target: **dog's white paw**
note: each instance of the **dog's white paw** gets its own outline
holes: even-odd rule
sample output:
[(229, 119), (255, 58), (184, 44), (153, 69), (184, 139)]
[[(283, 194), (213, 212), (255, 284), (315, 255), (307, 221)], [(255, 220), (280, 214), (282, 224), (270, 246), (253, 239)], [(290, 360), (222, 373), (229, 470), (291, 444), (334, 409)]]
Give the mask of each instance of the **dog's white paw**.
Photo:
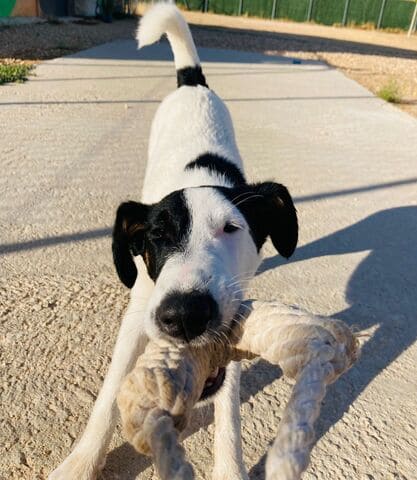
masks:
[(100, 469), (100, 468), (94, 460), (94, 456), (84, 451), (78, 451), (76, 449), (53, 471), (48, 475), (48, 480), (95, 480)]

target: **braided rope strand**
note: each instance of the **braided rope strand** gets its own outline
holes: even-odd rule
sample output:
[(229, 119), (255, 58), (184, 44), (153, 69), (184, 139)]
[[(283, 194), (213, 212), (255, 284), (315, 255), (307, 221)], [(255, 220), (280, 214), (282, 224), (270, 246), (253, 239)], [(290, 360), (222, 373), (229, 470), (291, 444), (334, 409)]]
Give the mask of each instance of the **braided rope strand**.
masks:
[[(308, 314), (296, 308), (273, 302), (267, 303), (253, 302), (252, 311), (245, 322), (242, 337), (237, 347), (256, 353), (272, 363), (280, 366), (287, 377), (297, 379), (292, 394), (282, 417), (275, 440), (267, 455), (266, 468), (266, 480), (299, 480), (302, 474), (308, 467), (311, 451), (315, 443), (314, 421), (319, 417), (321, 402), (326, 394), (326, 386), (334, 381), (356, 361), (359, 353), (358, 341), (346, 324), (338, 320), (330, 320)], [(262, 320), (262, 329), (258, 328)]]
[(184, 480), (194, 480), (194, 471), (191, 465), (185, 458), (185, 451), (179, 441), (178, 434), (171, 416), (166, 411), (154, 409), (148, 415), (144, 426), (147, 431), (150, 445), (153, 455), (155, 465), (161, 479)]
[(320, 412), (320, 405), (325, 395), (328, 375), (333, 375), (333, 368), (330, 363), (323, 365), (318, 358), (308, 363), (302, 371), (294, 388), (290, 399), (282, 417), (275, 440), (267, 455), (266, 468), (266, 480), (295, 480), (301, 478), (302, 473), (306, 470), (309, 464), (310, 454), (315, 442), (314, 423)]

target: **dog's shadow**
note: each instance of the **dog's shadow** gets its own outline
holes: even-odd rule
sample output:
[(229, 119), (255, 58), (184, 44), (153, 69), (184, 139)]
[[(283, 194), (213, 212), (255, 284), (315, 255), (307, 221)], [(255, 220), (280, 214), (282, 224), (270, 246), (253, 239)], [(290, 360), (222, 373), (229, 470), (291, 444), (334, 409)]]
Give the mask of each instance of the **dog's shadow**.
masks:
[[(376, 329), (371, 338), (365, 343), (360, 360), (354, 367), (329, 388), (316, 427), (317, 437), (323, 436), (343, 415), (374, 378), (400, 356), (417, 338), (417, 296), (415, 291), (417, 283), (417, 207), (407, 206), (380, 211), (349, 227), (299, 248), (296, 253), (293, 261), (305, 261), (317, 257), (370, 251), (352, 273), (346, 287), (345, 296), (349, 307), (334, 315), (359, 330)], [(250, 475), (251, 480), (264, 478), (265, 455), (251, 470)], [(282, 258), (274, 257), (265, 260), (261, 266), (260, 273), (276, 267), (283, 263)]]
[[(380, 211), (348, 227), (299, 248), (294, 256), (293, 262), (306, 261), (317, 257), (370, 251), (352, 273), (346, 288), (346, 299), (350, 306), (334, 316), (361, 330), (375, 327), (376, 331), (364, 347), (360, 361), (345, 375), (329, 389), (321, 414), (316, 426), (317, 434), (321, 436), (342, 417), (349, 407), (373, 379), (390, 364), (417, 339), (417, 296), (414, 289), (417, 284), (417, 207), (409, 206)], [(149, 460), (136, 454), (130, 446), (123, 444), (108, 455), (102, 479), (114, 479), (132, 480), (150, 464)], [(280, 374), (280, 370), (262, 361), (253, 363), (242, 375), (242, 403), (246, 401), (253, 395), (275, 380)], [(190, 434), (194, 433), (212, 422), (213, 417), (212, 408), (204, 415), (195, 415)], [(283, 264), (281, 257), (270, 257), (261, 264), (259, 274)], [(252, 480), (263, 478), (265, 456), (249, 471)]]

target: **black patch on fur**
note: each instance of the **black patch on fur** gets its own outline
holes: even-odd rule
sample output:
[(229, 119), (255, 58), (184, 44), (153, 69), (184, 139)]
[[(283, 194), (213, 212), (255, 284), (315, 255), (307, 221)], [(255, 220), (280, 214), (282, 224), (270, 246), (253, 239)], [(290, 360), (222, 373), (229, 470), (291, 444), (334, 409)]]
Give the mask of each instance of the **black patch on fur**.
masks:
[(216, 173), (224, 175), (226, 179), (230, 181), (232, 185), (236, 186), (246, 184), (245, 177), (239, 168), (225, 158), (216, 154), (208, 153), (201, 155), (195, 160), (186, 165), (185, 170), (189, 170), (197, 168), (206, 168), (211, 173)]
[(206, 82), (205, 76), (202, 72), (202, 69), (200, 65), (197, 65), (193, 67), (187, 67), (177, 70), (177, 84), (178, 88), (185, 85), (188, 86), (195, 86), (200, 85), (209, 88)]
[(158, 203), (152, 206), (148, 219), (147, 228), (145, 235), (145, 251), (149, 256), (149, 261), (147, 267), (150, 276), (155, 282), (167, 260), (172, 254), (184, 249), (190, 231), (191, 223), (191, 216), (187, 206), (185, 196), (183, 191), (176, 191), (167, 196)]
[(237, 207), (244, 216), (250, 228), (251, 234), (258, 251), (260, 250), (269, 235), (275, 248), (284, 257), (289, 258), (293, 253), (296, 247), (298, 239), (298, 227), (297, 214), (291, 196), (286, 187), (280, 184), (271, 182), (265, 182), (256, 184), (239, 186), (234, 188), (216, 187), (223, 195)]
[(149, 274), (152, 280), (156, 281), (166, 261), (173, 253), (181, 250), (184, 246), (187, 235), (190, 229), (191, 219), (183, 191), (175, 191), (156, 204), (150, 206), (135, 202), (128, 202), (121, 204), (117, 212), (113, 235), (113, 242), (112, 246), (114, 262), (120, 279), (128, 288), (133, 288), (137, 275), (137, 270), (133, 260), (133, 256), (142, 255)]
[(112, 245), (113, 259), (116, 270), (120, 279), (128, 288), (132, 288), (135, 282), (137, 275), (137, 269), (132, 257), (131, 251), (143, 251), (143, 237), (144, 226), (150, 207), (136, 202), (131, 201), (123, 203), (118, 207), (112, 237)]

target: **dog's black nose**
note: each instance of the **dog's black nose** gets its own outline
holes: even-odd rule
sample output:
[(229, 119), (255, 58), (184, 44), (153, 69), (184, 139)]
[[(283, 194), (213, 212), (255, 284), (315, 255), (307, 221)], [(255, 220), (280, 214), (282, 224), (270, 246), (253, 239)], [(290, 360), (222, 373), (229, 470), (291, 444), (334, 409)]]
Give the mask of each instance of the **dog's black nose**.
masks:
[(210, 321), (213, 325), (217, 324), (219, 313), (217, 304), (209, 292), (192, 291), (190, 292), (173, 292), (166, 296), (156, 310), (156, 320), (160, 329), (165, 333), (173, 337), (180, 338), (188, 342), (197, 337), (205, 332)]

